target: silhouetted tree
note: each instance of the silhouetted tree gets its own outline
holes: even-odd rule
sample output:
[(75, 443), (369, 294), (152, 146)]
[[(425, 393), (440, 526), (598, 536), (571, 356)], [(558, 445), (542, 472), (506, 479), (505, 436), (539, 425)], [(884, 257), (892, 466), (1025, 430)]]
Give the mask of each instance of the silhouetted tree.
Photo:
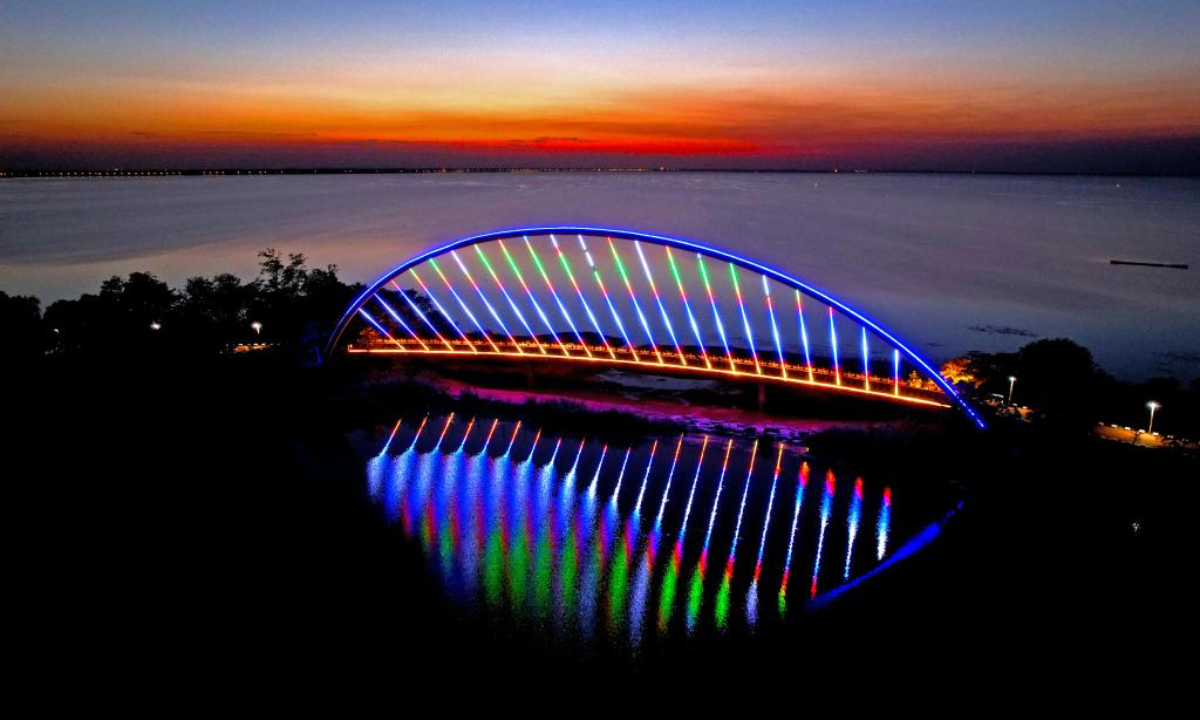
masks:
[(1089, 423), (1096, 422), (1096, 415), (1110, 380), (1096, 365), (1090, 350), (1068, 339), (1042, 339), (1028, 344), (1018, 350), (1014, 374), (1021, 389), (1020, 399), (1048, 418), (1070, 422)]
[(8, 347), (3, 360), (13, 360), (26, 361), (39, 357), (45, 352), (47, 345), (46, 329), (43, 323), (39, 299), (31, 296), (11, 296), (0, 290), (0, 327), (5, 334)]

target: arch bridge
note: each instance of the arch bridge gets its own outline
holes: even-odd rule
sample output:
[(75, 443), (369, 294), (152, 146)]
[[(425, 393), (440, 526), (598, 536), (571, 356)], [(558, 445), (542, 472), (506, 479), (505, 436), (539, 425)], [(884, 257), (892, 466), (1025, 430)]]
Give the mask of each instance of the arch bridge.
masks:
[(926, 359), (863, 313), (797, 277), (736, 253), (687, 239), (623, 230), (587, 227), (538, 227), (498, 231), (459, 239), (415, 255), (383, 274), (350, 305), (327, 342), (324, 357), (334, 354), (352, 323), (360, 332), (346, 345), (349, 353), (507, 358), (552, 362), (604, 364), (656, 372), (668, 371), (784, 384), (896, 403), (959, 409), (981, 428), (985, 422)]

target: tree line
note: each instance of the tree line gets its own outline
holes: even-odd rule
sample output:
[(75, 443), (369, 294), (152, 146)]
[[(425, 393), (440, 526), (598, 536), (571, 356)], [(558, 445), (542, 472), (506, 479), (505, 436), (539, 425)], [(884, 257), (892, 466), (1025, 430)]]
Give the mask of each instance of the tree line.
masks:
[(1134, 383), (1120, 381), (1102, 369), (1087, 348), (1065, 338), (1033, 340), (1015, 352), (1001, 353), (972, 352), (945, 362), (939, 370), (958, 389), (979, 401), (1007, 402), (1011, 388), (1013, 404), (1030, 407), (1039, 420), (1085, 426), (1103, 421), (1136, 427), (1146, 427), (1148, 403), (1153, 400), (1164, 409), (1156, 420), (1155, 429), (1196, 437), (1200, 432), (1200, 377), (1186, 385), (1177, 378), (1161, 377)]
[(31, 361), (53, 355), (100, 353), (115, 354), (151, 351), (219, 352), (240, 344), (268, 343), (276, 347), (310, 352), (319, 347), (345, 308), (363, 289), (362, 284), (347, 284), (339, 279), (337, 265), (310, 269), (302, 252), (285, 255), (271, 247), (259, 252), (259, 275), (247, 282), (230, 273), (188, 278), (182, 288), (175, 288), (148, 272), (133, 272), (124, 278), (115, 275), (102, 283), (97, 293), (83, 293), (79, 298), (54, 301), (43, 310), (38, 297), (0, 293), (0, 325), (8, 336), (6, 361)]

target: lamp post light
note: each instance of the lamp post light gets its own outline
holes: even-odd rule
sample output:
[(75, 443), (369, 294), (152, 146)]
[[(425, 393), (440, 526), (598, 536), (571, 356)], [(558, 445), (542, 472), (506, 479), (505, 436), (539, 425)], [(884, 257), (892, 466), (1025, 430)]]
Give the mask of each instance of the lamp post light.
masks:
[(152, 321), (149, 326), (151, 330), (156, 331), (160, 330), (162, 326), (158, 321)]
[(1010, 383), (1010, 387), (1008, 393), (1007, 404), (1011, 405), (1012, 401), (1013, 390), (1015, 385), (1016, 377), (1014, 376), (1009, 376), (1008, 379)]
[(262, 325), (260, 322), (256, 321), (251, 323), (251, 327), (257, 335), (261, 335)]
[(1155, 412), (1161, 405), (1155, 401), (1151, 401), (1146, 404), (1150, 411), (1149, 423), (1147, 431), (1147, 434), (1153, 434), (1152, 430)]

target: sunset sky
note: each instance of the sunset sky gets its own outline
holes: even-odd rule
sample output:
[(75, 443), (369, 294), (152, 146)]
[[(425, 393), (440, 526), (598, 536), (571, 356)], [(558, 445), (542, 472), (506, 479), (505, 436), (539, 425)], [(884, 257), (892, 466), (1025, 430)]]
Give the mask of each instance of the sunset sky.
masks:
[(688, 168), (913, 169), (1066, 172), (1200, 172), (1200, 3), (1195, 0), (904, 0), (660, 2), (555, 2), (228, 0), (3, 0), (0, 4), (0, 169), (146, 167), (667, 166)]

